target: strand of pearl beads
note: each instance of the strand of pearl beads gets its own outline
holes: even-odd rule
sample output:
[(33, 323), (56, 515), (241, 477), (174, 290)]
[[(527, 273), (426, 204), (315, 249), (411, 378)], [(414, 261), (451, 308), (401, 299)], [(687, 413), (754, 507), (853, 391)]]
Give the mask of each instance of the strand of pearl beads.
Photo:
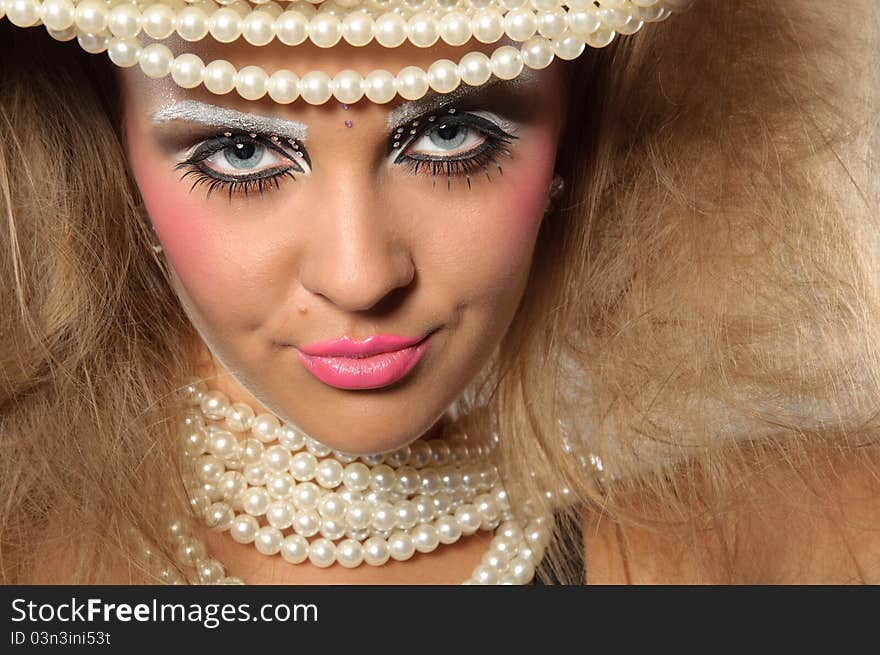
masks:
[[(321, 105), (335, 97), (340, 103), (353, 104), (365, 97), (376, 104), (388, 103), (397, 95), (409, 100), (420, 99), (432, 89), (440, 94), (450, 92), (462, 83), (476, 86), (487, 82), (492, 75), (505, 80), (517, 78), (526, 67), (538, 70), (549, 66), (554, 58), (573, 59), (581, 55), (586, 45), (598, 48), (607, 46), (619, 34), (633, 34), (647, 22), (655, 22), (688, 5), (691, 0), (602, 0), (599, 9), (584, 0), (566, 2), (567, 11), (549, 2), (535, 13), (522, 7), (522, 0), (504, 0), (505, 13), (484, 7), (468, 18), (467, 14), (439, 19), (424, 11), (405, 21), (399, 14), (387, 11), (370, 24), (363, 11), (349, 11), (342, 22), (328, 10), (308, 18), (296, 10), (287, 10), (270, 20), (272, 4), (266, 3), (246, 15), (224, 6), (203, 21), (192, 5), (177, 14), (166, 3), (155, 3), (144, 10), (157, 15), (125, 14), (133, 10), (113, 8), (119, 13), (111, 22), (110, 11), (103, 0), (85, 0), (74, 5), (72, 0), (0, 0), (0, 19), (3, 11), (14, 24), (24, 27), (44, 23), (52, 37), (61, 40), (77, 39), (81, 47), (92, 54), (106, 51), (113, 63), (124, 68), (138, 65), (146, 76), (158, 79), (169, 75), (181, 88), (194, 88), (202, 84), (215, 95), (235, 91), (245, 99), (256, 100), (268, 94), (275, 101), (284, 105), (301, 98), (309, 104)], [(248, 65), (238, 70), (226, 59), (206, 63), (192, 52), (175, 55), (163, 43), (154, 43), (144, 47), (136, 36), (141, 30), (153, 38), (166, 38), (183, 27), (185, 40), (199, 41), (210, 32), (215, 39), (232, 41), (243, 36), (254, 44), (276, 38), (292, 46), (309, 38), (320, 47), (330, 47), (343, 38), (355, 45), (364, 45), (374, 38), (385, 47), (395, 47), (407, 39), (424, 48), (441, 38), (453, 45), (463, 45), (470, 37), (493, 44), (506, 35), (521, 46), (500, 45), (490, 56), (478, 51), (469, 52), (456, 63), (447, 59), (437, 60), (426, 69), (408, 65), (395, 75), (381, 68), (363, 76), (352, 70), (344, 70), (332, 77), (322, 71), (310, 71), (301, 77), (284, 68), (269, 75), (261, 66)]]
[[(227, 461), (241, 467), (240, 454), (233, 451), (237, 441), (232, 434), (206, 425), (200, 417), (186, 412), (181, 421), (186, 451), (200, 473), (201, 487), (192, 492), (195, 507), (203, 513), (210, 528), (230, 531), (236, 542), (253, 544), (266, 556), (278, 553), (293, 564), (308, 560), (319, 566), (329, 566), (335, 559), (345, 566), (382, 565), (390, 558), (406, 560), (416, 552), (431, 552), (441, 543), (451, 543), (479, 529), (491, 529), (510, 517), (505, 494), (492, 467), (481, 471), (482, 485), (453, 499), (442, 491), (468, 476), (441, 468), (443, 475), (425, 464), (467, 461), (470, 452), (465, 437), (451, 446), (442, 440), (423, 441), (385, 456), (362, 456), (373, 468), (372, 472), (364, 462), (353, 462), (356, 456), (334, 453), (348, 465), (327, 457), (318, 465), (316, 457), (329, 455), (331, 450), (279, 422), (270, 414), (256, 415), (245, 403), (230, 403), (222, 392), (208, 391), (202, 381), (191, 381), (182, 392), (187, 405), (197, 404), (206, 420), (224, 420), (227, 427), (237, 431), (250, 430), (258, 439), (245, 441), (244, 450), (251, 449), (251, 467), (267, 461), (275, 464), (275, 475), (268, 491), (265, 478), (225, 470)], [(318, 478), (320, 486), (310, 481), (323, 465), (333, 473)], [(261, 443), (271, 443), (280, 437), (287, 441), (263, 452)], [(484, 461), (489, 454), (474, 443), (472, 453)], [(434, 499), (423, 494), (410, 501), (406, 497), (419, 490), (435, 493)], [(369, 483), (374, 489), (365, 500), (359, 496)], [(296, 457), (309, 461), (308, 472), (296, 462)], [(296, 534), (285, 536), (280, 531), (292, 525)], [(329, 492), (345, 483), (350, 487), (341, 493)], [(265, 515), (270, 525), (260, 526), (257, 517)], [(292, 456), (290, 448), (311, 450)], [(211, 447), (208, 440), (216, 445), (211, 455), (202, 454)], [(420, 488), (424, 482), (431, 482), (435, 489)], [(322, 536), (309, 543), (306, 539), (320, 532)], [(270, 491), (275, 490), (276, 501), (270, 502)], [(420, 469), (404, 466), (411, 460)], [(203, 433), (214, 429), (212, 440)], [(294, 475), (284, 476), (287, 465)], [(401, 492), (389, 498), (395, 487)], [(447, 484), (437, 489), (438, 479)], [(492, 493), (475, 494), (488, 488)], [(393, 470), (383, 459), (398, 467)], [(338, 545), (332, 541), (345, 536)]]
[[(529, 521), (525, 530), (515, 521), (508, 521), (499, 525), (487, 551), (468, 579), (462, 585), (526, 585), (533, 580), (536, 568), (542, 558), (550, 537), (546, 519), (538, 517)], [(185, 529), (183, 521), (177, 520), (169, 524), (168, 533), (176, 547), (175, 560), (184, 567), (194, 570), (194, 576), (198, 584), (237, 585), (247, 584), (240, 578), (226, 575), (226, 569), (220, 561), (208, 555), (204, 542), (194, 537)], [(169, 567), (159, 566), (154, 568), (154, 574), (166, 584), (184, 584), (188, 581)], [(154, 562), (153, 553), (148, 547), (143, 547), (143, 555), (148, 562)]]

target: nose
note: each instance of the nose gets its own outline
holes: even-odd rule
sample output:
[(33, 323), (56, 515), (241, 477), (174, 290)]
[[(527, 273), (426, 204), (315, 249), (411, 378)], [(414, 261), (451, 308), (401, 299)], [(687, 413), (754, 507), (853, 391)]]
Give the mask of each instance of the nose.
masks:
[(314, 229), (300, 269), (301, 284), (311, 293), (322, 296), (342, 310), (353, 312), (373, 309), (394, 291), (410, 284), (415, 274), (415, 267), (403, 231), (396, 228), (392, 211), (376, 187), (353, 174), (337, 176), (315, 199), (315, 210), (309, 223)]

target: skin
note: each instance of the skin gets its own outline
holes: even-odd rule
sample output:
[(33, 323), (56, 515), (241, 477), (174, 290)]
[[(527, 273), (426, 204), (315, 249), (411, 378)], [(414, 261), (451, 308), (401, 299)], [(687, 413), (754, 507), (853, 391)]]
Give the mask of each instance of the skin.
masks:
[[(307, 434), (336, 449), (353, 453), (385, 452), (440, 433), (445, 411), (484, 367), (510, 325), (527, 281), (536, 238), (544, 215), (566, 103), (564, 63), (555, 62), (518, 87), (499, 84), (478, 106), (463, 100), (458, 111), (489, 111), (516, 131), (507, 156), (495, 156), (503, 174), (494, 165), (473, 171), (469, 190), (463, 177), (454, 177), (448, 190), (445, 172), (436, 177), (394, 163), (387, 153), (389, 112), (404, 101), (399, 97), (384, 106), (363, 100), (346, 109), (334, 99), (322, 106), (244, 100), (235, 93), (217, 97), (202, 87), (185, 91), (166, 79), (150, 80), (138, 68), (118, 69), (124, 98), (124, 128), (130, 165), (171, 273), (175, 290), (200, 336), (193, 354), (197, 368), (213, 387), (302, 428)], [(304, 145), (312, 168), (260, 193), (234, 194), (230, 200), (225, 187), (206, 198), (206, 185), (190, 190), (195, 179), (174, 168), (196, 144), (223, 131), (200, 128), (196, 139), (192, 127), (177, 121), (155, 126), (149, 116), (172, 101), (192, 99), (247, 112), (302, 122), (308, 127)], [(483, 533), (402, 563), (356, 569), (293, 567), (233, 542), (227, 535), (205, 535), (230, 572), (255, 583), (461, 582), (478, 562), (491, 535)], [(394, 72), (411, 63), (424, 68), (442, 56), (456, 61), (475, 46), (491, 55), (492, 45), (383, 48), (374, 44), (363, 48), (297, 46), (295, 59), (289, 47), (277, 42), (258, 48), (241, 41), (223, 46), (209, 39), (195, 44), (170, 43), (173, 52), (195, 52), (206, 62), (223, 57), (237, 66), (256, 63), (269, 72), (285, 67), (300, 75), (316, 68), (331, 74), (350, 67), (363, 74), (379, 67)], [(306, 371), (292, 347), (347, 335), (357, 340), (378, 332), (419, 337), (437, 327), (423, 359), (402, 381), (381, 389), (345, 390), (326, 385)], [(416, 149), (436, 155), (444, 152), (425, 138)], [(245, 175), (228, 165), (222, 171)], [(485, 138), (476, 131), (474, 144)]]

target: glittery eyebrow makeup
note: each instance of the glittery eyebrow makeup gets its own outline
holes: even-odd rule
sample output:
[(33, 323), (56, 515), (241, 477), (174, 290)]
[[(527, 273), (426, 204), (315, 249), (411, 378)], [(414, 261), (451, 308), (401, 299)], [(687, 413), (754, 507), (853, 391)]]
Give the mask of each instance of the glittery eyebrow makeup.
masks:
[(470, 86), (463, 83), (452, 92), (441, 94), (431, 91), (423, 98), (418, 100), (405, 102), (389, 112), (387, 120), (387, 128), (392, 132), (425, 114), (473, 97), (482, 97), (495, 90), (494, 87), (513, 88), (525, 87), (531, 85), (537, 77), (535, 71), (525, 68), (519, 76), (511, 80), (502, 80), (494, 76), (482, 86)]
[(189, 99), (172, 103), (153, 113), (150, 118), (153, 124), (159, 124), (170, 121), (179, 120), (207, 125), (221, 129), (235, 129), (244, 132), (276, 135), (281, 138), (302, 142), (306, 139), (307, 126), (299, 122), (247, 113), (194, 100)]

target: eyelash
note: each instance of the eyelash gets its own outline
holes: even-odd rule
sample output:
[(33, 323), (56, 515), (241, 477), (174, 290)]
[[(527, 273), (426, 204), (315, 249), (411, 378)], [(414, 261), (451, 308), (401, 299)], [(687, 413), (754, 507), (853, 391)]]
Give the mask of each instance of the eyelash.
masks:
[[(509, 147), (512, 140), (518, 137), (502, 129), (491, 121), (472, 114), (457, 114), (454, 109), (443, 115), (443, 122), (434, 124), (435, 116), (429, 117), (427, 125), (398, 146), (401, 154), (395, 158), (394, 163), (408, 165), (413, 174), (431, 174), (435, 186), (438, 172), (445, 171), (448, 190), (453, 177), (465, 177), (468, 189), (471, 189), (471, 173), (479, 169), (485, 172), (487, 179), (491, 181), (488, 165), (493, 162), (502, 176), (504, 171), (497, 160), (498, 156), (512, 157)], [(295, 161), (278, 144), (277, 138), (257, 133), (248, 134), (227, 132), (199, 143), (192, 155), (175, 166), (175, 169), (187, 169), (179, 181), (191, 175), (196, 177), (190, 189), (191, 193), (200, 183), (208, 186), (206, 198), (217, 188), (226, 188), (230, 202), (234, 194), (243, 193), (246, 200), (251, 191), (258, 191), (262, 198), (265, 190), (280, 189), (279, 179), (287, 177), (296, 180), (293, 166), (269, 168), (253, 176), (236, 177), (225, 175), (203, 164), (204, 160), (237, 144), (258, 144), (278, 152), (291, 161)], [(485, 139), (481, 144), (458, 156), (451, 157), (413, 156), (404, 154), (408, 145), (444, 125), (459, 125), (478, 132)], [(400, 127), (392, 140), (401, 138)], [(299, 145), (294, 143), (294, 147), (301, 156)], [(413, 126), (426, 121), (415, 120)], [(296, 172), (303, 172), (301, 168), (296, 167)]]
[[(434, 122), (438, 116), (431, 116), (426, 120), (432, 124), (413, 135), (411, 129), (409, 139), (399, 145), (401, 153), (395, 160), (395, 164), (407, 164), (416, 176), (422, 168), (424, 174), (431, 174), (435, 186), (438, 172), (445, 171), (447, 182), (447, 190), (451, 188), (452, 177), (465, 177), (468, 189), (471, 189), (471, 173), (482, 168), (490, 182), (488, 164), (493, 162), (502, 176), (503, 170), (497, 159), (498, 156), (512, 157), (509, 147), (513, 139), (518, 137), (504, 130), (493, 122), (473, 114), (456, 114), (454, 108), (442, 117), (441, 121)], [(453, 126), (460, 125), (469, 129), (476, 129), (485, 139), (482, 143), (459, 156), (449, 157), (419, 156), (403, 155), (406, 147), (429, 133), (446, 125)], [(393, 139), (398, 139), (406, 128), (399, 128)], [(419, 118), (412, 124), (416, 126), (425, 121)]]
[[(197, 176), (190, 189), (190, 193), (200, 184), (208, 185), (206, 200), (216, 188), (227, 188), (230, 203), (234, 193), (243, 193), (246, 200), (250, 191), (257, 190), (262, 198), (265, 190), (271, 190), (273, 184), (276, 189), (280, 189), (279, 179), (286, 177), (296, 180), (293, 166), (269, 168), (254, 175), (237, 177), (225, 175), (209, 168), (203, 162), (215, 154), (239, 144), (257, 144), (271, 149), (293, 162), (288, 153), (276, 143), (277, 137), (273, 138), (262, 134), (249, 135), (241, 133), (231, 133), (227, 132), (199, 143), (192, 155), (175, 166), (175, 169), (187, 169), (178, 181), (182, 181), (191, 174)], [(298, 144), (292, 141), (292, 146), (300, 153)], [(303, 172), (298, 165), (295, 170)]]

